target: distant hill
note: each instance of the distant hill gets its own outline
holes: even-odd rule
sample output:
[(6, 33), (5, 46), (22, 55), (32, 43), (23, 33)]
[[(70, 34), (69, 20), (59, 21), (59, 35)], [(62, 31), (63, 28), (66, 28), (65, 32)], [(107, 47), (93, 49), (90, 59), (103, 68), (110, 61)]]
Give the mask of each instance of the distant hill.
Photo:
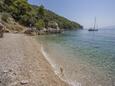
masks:
[(29, 26), (33, 26), (39, 28), (47, 27), (48, 22), (52, 21), (56, 22), (59, 26), (59, 28), (64, 29), (80, 29), (84, 27), (78, 23), (74, 22), (75, 21), (68, 20), (68, 19), (58, 15), (58, 14), (55, 13), (42, 6), (38, 6), (32, 5), (27, 2), (27, 0), (0, 0), (0, 13), (4, 14), (3, 15), (3, 18), (2, 19), (7, 21), (7, 17), (11, 17), (14, 18), (15, 21), (23, 25), (28, 27)]

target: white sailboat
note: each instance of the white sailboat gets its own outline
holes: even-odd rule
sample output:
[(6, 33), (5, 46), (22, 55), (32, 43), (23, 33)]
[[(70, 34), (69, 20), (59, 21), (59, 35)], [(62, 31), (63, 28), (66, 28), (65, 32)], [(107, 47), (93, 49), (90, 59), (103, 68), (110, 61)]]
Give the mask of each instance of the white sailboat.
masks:
[(98, 29), (96, 29), (96, 19), (95, 17), (94, 23), (94, 27), (87, 30), (90, 31), (98, 31)]

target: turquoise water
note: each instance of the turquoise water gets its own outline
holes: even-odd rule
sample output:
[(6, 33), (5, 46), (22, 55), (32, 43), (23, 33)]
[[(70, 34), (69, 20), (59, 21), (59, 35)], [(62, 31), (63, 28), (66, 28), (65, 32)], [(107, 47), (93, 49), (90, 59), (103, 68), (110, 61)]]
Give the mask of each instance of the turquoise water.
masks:
[(102, 29), (96, 32), (90, 32), (86, 30), (70, 31), (66, 31), (66, 32), (62, 34), (52, 35), (39, 36), (38, 38), (42, 43), (44, 47), (44, 51), (48, 54), (49, 57), (48, 58), (52, 60), (53, 64), (57, 65), (55, 66), (58, 72), (60, 67), (63, 68), (63, 75), (60, 74), (61, 77), (69, 82), (74, 86), (115, 86), (115, 29)]

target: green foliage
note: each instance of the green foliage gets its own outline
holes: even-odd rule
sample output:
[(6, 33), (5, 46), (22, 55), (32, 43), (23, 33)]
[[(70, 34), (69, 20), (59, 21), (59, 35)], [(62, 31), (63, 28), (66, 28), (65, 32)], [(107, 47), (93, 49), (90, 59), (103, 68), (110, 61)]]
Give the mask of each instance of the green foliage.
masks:
[(16, 20), (18, 20), (22, 17), (20, 16), (26, 15), (29, 11), (30, 13), (32, 8), (31, 7), (27, 2), (27, 0), (15, 0), (12, 4), (11, 6), (10, 4), (10, 11), (13, 16)]
[(35, 22), (35, 14), (31, 6), (31, 5), (28, 4), (27, 0), (15, 0), (15, 2), (14, 0), (10, 6), (9, 5), (9, 10), (11, 14), (16, 21), (20, 21), (18, 22), (24, 25), (29, 26), (31, 23), (33, 25)]
[(1, 19), (6, 22), (8, 22), (8, 19), (10, 15), (7, 13), (2, 13)]
[[(30, 26), (31, 25), (37, 27), (39, 29), (44, 28), (42, 27), (46, 27), (47, 29), (48, 23), (48, 22), (53, 21), (58, 23), (60, 28), (63, 29), (74, 29), (83, 27), (79, 24), (75, 22), (73, 22), (63, 17), (56, 14), (55, 13), (45, 9), (43, 5), (39, 6), (33, 6), (28, 3), (28, 0), (0, 0), (0, 12), (5, 12), (10, 14), (15, 20), (16, 21), (26, 26)], [(4, 17), (3, 16), (3, 20), (7, 21), (7, 17), (7, 16), (6, 15), (3, 15), (6, 16), (6, 17)]]
[(45, 10), (45, 18), (47, 18), (47, 21), (54, 21), (58, 23), (60, 28), (63, 29), (78, 29), (83, 27), (79, 24), (75, 22), (69, 20), (63, 17), (56, 14), (55, 13), (48, 10)]
[(38, 10), (37, 14), (38, 18), (42, 19), (43, 18), (45, 13), (44, 10), (44, 6), (42, 4), (38, 9)]
[(2, 12), (4, 8), (4, 1), (2, 0), (0, 0), (0, 12)]
[(45, 24), (43, 20), (41, 19), (37, 21), (35, 25), (38, 30), (39, 28), (39, 30), (45, 27)]
[(4, 0), (5, 5), (9, 6), (13, 4), (12, 3), (16, 0)]
[(55, 28), (59, 27), (57, 26), (59, 25), (55, 22), (53, 21), (49, 21), (51, 22), (48, 22), (48, 27)]

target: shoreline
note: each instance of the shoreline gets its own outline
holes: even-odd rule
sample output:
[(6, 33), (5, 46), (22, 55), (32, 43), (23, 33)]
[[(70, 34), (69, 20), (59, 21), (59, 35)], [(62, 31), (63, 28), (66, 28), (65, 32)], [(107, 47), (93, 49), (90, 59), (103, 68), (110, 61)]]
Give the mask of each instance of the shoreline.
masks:
[(35, 39), (35, 40), (38, 44), (40, 47), (40, 51), (43, 56), (45, 59), (45, 61), (46, 59), (49, 65), (50, 63), (51, 68), (57, 77), (59, 77), (59, 79), (65, 83), (69, 84), (68, 85), (68, 86), (72, 86), (71, 83), (70, 83), (66, 80), (62, 78), (61, 79), (60, 72), (55, 70), (55, 65), (57, 64), (53, 64), (53, 63), (48, 57), (47, 53), (46, 53), (42, 44), (43, 43), (38, 42), (34, 37), (33, 39)]
[[(41, 46), (41, 52), (46, 59), (49, 63), (53, 69), (54, 73), (63, 81), (69, 84), (70, 85), (70, 83), (68, 83), (66, 79), (61, 78), (60, 74), (61, 76), (63, 73), (61, 75), (61, 71), (60, 73), (61, 70), (60, 69), (62, 67), (59, 67), (59, 70), (60, 71), (56, 70), (56, 66), (55, 68), (56, 64), (52, 64), (54, 63), (48, 58), (48, 56), (44, 50), (43, 46)], [(63, 68), (62, 69), (63, 71)]]
[[(64, 69), (61, 65), (57, 64), (50, 59), (49, 57), (50, 57), (48, 53), (46, 52), (44, 47), (42, 43), (41, 43), (40, 47), (41, 45), (41, 52), (49, 63), (52, 67), (55, 74), (63, 81), (69, 84), (69, 86), (81, 86), (81, 83), (80, 83), (75, 80), (76, 81), (72, 81), (72, 80), (67, 78), (66, 74), (64, 73)], [(40, 41), (40, 40), (39, 39), (39, 41)]]
[[(60, 66), (59, 65), (54, 63), (49, 59), (47, 54), (46, 53), (43, 48), (43, 45), (41, 48), (41, 51), (44, 56), (49, 63), (53, 69), (54, 73), (63, 81), (64, 81), (64, 82), (69, 84), (69, 86), (81, 86), (81, 84), (75, 81), (75, 82), (67, 79), (64, 73), (64, 72), (60, 72), (63, 70), (64, 71), (64, 69)], [(55, 67), (59, 66), (58, 67), (58, 68)], [(63, 77), (63, 78), (62, 79), (62, 77)]]
[(41, 53), (41, 47), (39, 42), (32, 37), (24, 35), (25, 34), (15, 34), (9, 33), (4, 35), (4, 38), (0, 39), (0, 56), (0, 86), (10, 86), (8, 85), (15, 86), (23, 86), (21, 85), (28, 86), (70, 86), (66, 82), (61, 80), (55, 73), (51, 65), (48, 61), (43, 55), (43, 53)]

